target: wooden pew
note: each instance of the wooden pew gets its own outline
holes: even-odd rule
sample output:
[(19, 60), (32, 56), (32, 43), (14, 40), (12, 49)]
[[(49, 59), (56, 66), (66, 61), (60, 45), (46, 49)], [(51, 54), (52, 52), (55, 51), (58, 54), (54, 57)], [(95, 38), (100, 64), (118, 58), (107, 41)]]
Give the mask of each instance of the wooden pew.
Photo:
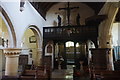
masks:
[(51, 67), (49, 66), (43, 65), (45, 66), (37, 66), (36, 70), (38, 71), (41, 70), (45, 72), (43, 73), (46, 73), (48, 79), (51, 79)]
[(120, 71), (116, 71), (102, 70), (97, 70), (93, 71), (93, 80), (99, 80), (97, 79), (104, 80), (120, 80)]
[(39, 79), (46, 80), (50, 80), (51, 78), (51, 67), (49, 66), (44, 65), (46, 66), (38, 66), (34, 69), (36, 70), (25, 70), (21, 73), (20, 78), (22, 80), (28, 80), (26, 79), (33, 80), (41, 80)]
[(101, 75), (101, 80), (120, 80), (120, 71), (107, 71), (109, 72), (104, 73), (106, 72), (102, 72)]
[(107, 76), (101, 76), (103, 77), (99, 79), (102, 80), (120, 80), (120, 76), (116, 75), (118, 76), (114, 75), (110, 75), (112, 76), (109, 75)]
[(36, 70), (35, 80), (48, 80), (48, 76), (47, 72), (46, 72), (43, 70)]
[(23, 80), (27, 80), (27, 79), (31, 80), (35, 80), (36, 70), (24, 70), (20, 76), (20, 79)]

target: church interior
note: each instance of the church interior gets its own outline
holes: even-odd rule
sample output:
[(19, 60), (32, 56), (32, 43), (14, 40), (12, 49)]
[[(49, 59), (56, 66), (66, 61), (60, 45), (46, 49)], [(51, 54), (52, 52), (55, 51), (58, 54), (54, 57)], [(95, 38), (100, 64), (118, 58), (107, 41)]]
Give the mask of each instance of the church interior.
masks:
[(119, 33), (120, 27), (120, 1), (112, 2), (107, 1), (99, 2), (69, 2), (65, 1), (61, 2), (43, 2), (32, 0), (0, 0), (0, 79), (3, 80), (61, 80), (120, 80), (120, 40)]

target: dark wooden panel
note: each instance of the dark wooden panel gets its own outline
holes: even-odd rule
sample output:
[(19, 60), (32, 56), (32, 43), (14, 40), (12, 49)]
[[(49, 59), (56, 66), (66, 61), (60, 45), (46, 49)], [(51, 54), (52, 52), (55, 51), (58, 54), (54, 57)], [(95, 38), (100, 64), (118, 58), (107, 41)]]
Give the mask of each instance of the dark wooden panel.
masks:
[(59, 41), (68, 40), (76, 40), (81, 41), (90, 40), (97, 39), (98, 35), (98, 28), (95, 26), (63, 26), (61, 27), (44, 27), (43, 30), (43, 35), (44, 39), (55, 40)]
[(44, 60), (43, 64), (50, 67), (51, 69), (52, 65), (52, 56), (44, 56)]
[(28, 63), (28, 55), (20, 55), (19, 58), (19, 65), (27, 65)]
[(92, 62), (95, 69), (101, 69), (99, 70), (103, 69), (107, 69), (109, 64), (109, 50), (111, 49), (107, 48), (97, 48), (95, 49), (90, 49), (92, 54)]

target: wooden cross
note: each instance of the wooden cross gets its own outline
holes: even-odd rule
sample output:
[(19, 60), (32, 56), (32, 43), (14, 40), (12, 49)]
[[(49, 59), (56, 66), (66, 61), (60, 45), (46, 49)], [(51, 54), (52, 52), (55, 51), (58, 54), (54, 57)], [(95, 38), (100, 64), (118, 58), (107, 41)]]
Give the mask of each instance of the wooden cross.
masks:
[(70, 11), (73, 9), (78, 8), (80, 7), (70, 7), (69, 2), (68, 3), (67, 8), (59, 8), (59, 10), (66, 10), (67, 12), (68, 25), (70, 25)]

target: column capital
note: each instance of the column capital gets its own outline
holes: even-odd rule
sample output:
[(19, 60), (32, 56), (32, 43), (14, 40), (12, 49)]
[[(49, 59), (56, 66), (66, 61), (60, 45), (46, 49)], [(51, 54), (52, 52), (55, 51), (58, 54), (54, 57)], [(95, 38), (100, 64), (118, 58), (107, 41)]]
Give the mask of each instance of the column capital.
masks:
[(4, 49), (3, 50), (5, 55), (8, 56), (16, 56), (20, 54), (21, 50), (22, 49), (16, 48), (6, 48)]

